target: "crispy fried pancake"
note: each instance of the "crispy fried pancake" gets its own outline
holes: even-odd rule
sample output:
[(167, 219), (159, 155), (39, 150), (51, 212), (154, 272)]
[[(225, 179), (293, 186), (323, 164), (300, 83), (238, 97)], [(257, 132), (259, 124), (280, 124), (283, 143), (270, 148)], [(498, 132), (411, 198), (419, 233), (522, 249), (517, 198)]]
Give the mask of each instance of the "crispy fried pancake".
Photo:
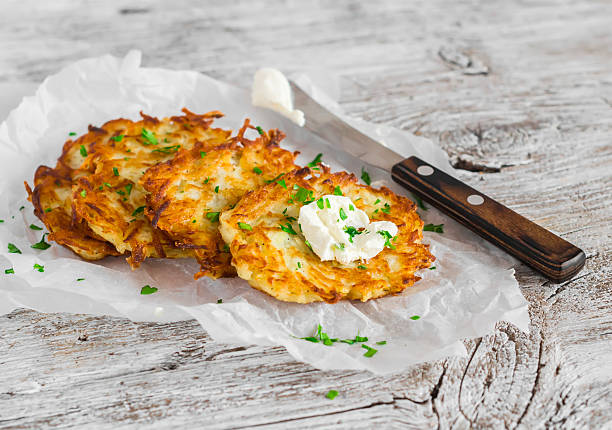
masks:
[[(343, 299), (357, 299), (363, 301), (401, 292), (421, 278), (414, 274), (419, 269), (428, 267), (435, 258), (430, 253), (427, 245), (421, 244), (423, 223), (417, 214), (414, 203), (384, 187), (378, 190), (368, 186), (358, 184), (355, 176), (346, 172), (330, 173), (328, 168), (321, 166), (321, 171), (315, 172), (307, 168), (297, 170), (284, 177), (284, 182), (271, 183), (245, 195), (233, 209), (222, 213), (220, 219), (220, 231), (232, 254), (232, 263), (240, 277), (248, 281), (253, 287), (284, 301), (303, 303), (322, 301), (333, 303)], [(333, 261), (322, 261), (308, 247), (297, 223), (300, 208), (306, 199), (307, 193), (297, 193), (298, 186), (313, 192), (306, 200), (316, 199), (320, 196), (333, 193), (336, 186), (374, 221), (391, 221), (399, 227), (397, 238), (392, 242), (395, 249), (386, 248), (375, 257), (366, 262), (356, 261), (346, 265)], [(279, 227), (291, 224), (292, 229)]]
[(277, 130), (272, 130), (253, 141), (244, 138), (244, 133), (249, 126), (248, 119), (237, 136), (218, 147), (207, 142), (198, 143), (191, 151), (182, 151), (173, 159), (148, 169), (141, 181), (143, 188), (150, 193), (147, 197), (148, 207), (147, 214), (156, 227), (166, 232), (175, 240), (178, 247), (193, 250), (201, 267), (200, 272), (195, 275), (196, 279), (204, 275), (212, 277), (235, 276), (235, 270), (230, 264), (230, 255), (218, 231), (219, 213), (235, 205), (245, 193), (258, 187), (286, 172), (295, 169), (294, 161), (297, 154), (280, 148), (278, 144), (285, 136)]
[(78, 178), (72, 189), (73, 206), (78, 220), (84, 220), (92, 231), (115, 246), (118, 252), (131, 254), (127, 261), (135, 268), (147, 257), (173, 258), (192, 257), (192, 250), (176, 248), (172, 239), (163, 232), (153, 227), (145, 214), (145, 191), (138, 182), (148, 168), (172, 158), (178, 153), (191, 150), (197, 142), (205, 141), (209, 147), (221, 144), (229, 138), (231, 131), (210, 128), (213, 119), (221, 116), (220, 112), (212, 112), (202, 115), (196, 115), (184, 109), (185, 115), (160, 120), (141, 114), (144, 120), (136, 122), (124, 119), (109, 121), (100, 128), (90, 131), (82, 143), (83, 164), (92, 174)]

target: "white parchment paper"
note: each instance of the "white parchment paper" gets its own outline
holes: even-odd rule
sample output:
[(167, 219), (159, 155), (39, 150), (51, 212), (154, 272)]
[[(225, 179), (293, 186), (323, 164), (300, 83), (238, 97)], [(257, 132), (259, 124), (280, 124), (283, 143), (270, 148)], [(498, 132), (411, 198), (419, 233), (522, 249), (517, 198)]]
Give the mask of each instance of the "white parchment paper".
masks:
[[(360, 172), (364, 164), (271, 112), (250, 106), (249, 90), (234, 87), (192, 71), (176, 71), (140, 67), (141, 53), (132, 50), (124, 59), (110, 56), (82, 60), (47, 78), (32, 97), (26, 97), (0, 126), (0, 219), (5, 220), (0, 225), (0, 315), (20, 306), (44, 312), (66, 312), (121, 316), (137, 321), (175, 321), (194, 317), (213, 338), (222, 342), (242, 344), (283, 345), (293, 357), (321, 369), (365, 369), (380, 374), (399, 371), (412, 364), (466, 353), (461, 339), (481, 336), (491, 331), (497, 321), (507, 320), (527, 332), (529, 321), (526, 302), (512, 273), (513, 260), (432, 208), (419, 211), (426, 223), (445, 223), (444, 234), (425, 232), (425, 240), (437, 258), (435, 270), (422, 270), (423, 280), (402, 294), (365, 303), (343, 302), (331, 305), (322, 303), (303, 305), (283, 303), (253, 289), (240, 279), (192, 280), (198, 264), (190, 260), (146, 260), (139, 270), (132, 271), (121, 256), (93, 263), (86, 262), (57, 244), (44, 251), (29, 248), (45, 232), (28, 229), (31, 223), (42, 225), (32, 212), (22, 182), (31, 181), (36, 167), (41, 164), (54, 165), (69, 132), (86, 133), (88, 124), (99, 125), (115, 117), (139, 119), (139, 110), (158, 117), (178, 114), (183, 106), (200, 113), (219, 109), (227, 115), (216, 124), (237, 129), (246, 116), (264, 128), (281, 128), (288, 136), (282, 146), (302, 151), (297, 163), (305, 164), (321, 151), (325, 162), (336, 169)], [(431, 141), (391, 128), (348, 118), (351, 123), (406, 156), (414, 154), (451, 173), (445, 154)], [(378, 348), (378, 354), (368, 359), (359, 344), (324, 346), (295, 338), (312, 334), (318, 323), (331, 337), (352, 338), (358, 333), (371, 339), (366, 344)], [(329, 93), (319, 90), (331, 84), (323, 79), (317, 87), (306, 75), (294, 77), (301, 86), (335, 111), (341, 113)], [(366, 166), (375, 184), (385, 184), (398, 193), (406, 194), (385, 172)], [(140, 290), (146, 283), (160, 290), (152, 295), (140, 295)], [(7, 253), (7, 243), (17, 244), (23, 254)], [(33, 269), (34, 263), (45, 265), (43, 274)], [(4, 269), (13, 267), (15, 274), (4, 274)], [(386, 345), (374, 345), (385, 339)]]

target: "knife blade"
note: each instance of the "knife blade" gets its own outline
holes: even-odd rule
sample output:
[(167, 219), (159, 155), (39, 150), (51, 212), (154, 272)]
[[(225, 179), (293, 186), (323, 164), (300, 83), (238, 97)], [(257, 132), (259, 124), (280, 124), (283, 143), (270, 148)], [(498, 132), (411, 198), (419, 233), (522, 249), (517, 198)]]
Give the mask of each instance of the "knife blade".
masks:
[(369, 164), (376, 166), (390, 172), (394, 181), (439, 209), (490, 242), (517, 258), (555, 282), (563, 282), (575, 276), (584, 266), (586, 256), (582, 250), (489, 197), (417, 157), (410, 157), (406, 159), (387, 147), (352, 127), (313, 99), (295, 83), (290, 82), (293, 94), (295, 107), (304, 112), (306, 119), (306, 128), (332, 145), (337, 147)]

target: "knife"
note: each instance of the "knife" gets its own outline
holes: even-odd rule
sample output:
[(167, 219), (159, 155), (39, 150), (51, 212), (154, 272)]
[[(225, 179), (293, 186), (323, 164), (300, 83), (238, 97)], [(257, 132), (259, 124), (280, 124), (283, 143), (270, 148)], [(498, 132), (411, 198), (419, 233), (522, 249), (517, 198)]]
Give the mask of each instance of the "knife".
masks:
[(584, 265), (586, 257), (582, 250), (489, 197), (415, 156), (404, 158), (392, 150), (347, 124), (313, 99), (295, 83), (290, 82), (293, 93), (295, 108), (303, 111), (306, 117), (306, 128), (326, 141), (339, 146), (345, 151), (365, 162), (390, 172), (394, 181), (440, 210), (493, 244), (522, 261), (554, 282), (562, 282), (570, 279), (580, 271)]

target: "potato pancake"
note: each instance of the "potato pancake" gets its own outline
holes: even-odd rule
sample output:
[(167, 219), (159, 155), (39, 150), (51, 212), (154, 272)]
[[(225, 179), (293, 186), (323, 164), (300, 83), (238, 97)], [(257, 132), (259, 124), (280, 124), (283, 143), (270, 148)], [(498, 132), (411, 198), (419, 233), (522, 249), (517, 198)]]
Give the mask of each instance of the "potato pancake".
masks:
[(265, 132), (259, 128), (260, 137), (253, 141), (245, 138), (244, 133), (250, 127), (248, 119), (237, 135), (222, 145), (211, 145), (209, 141), (199, 142), (191, 151), (182, 151), (173, 159), (148, 169), (141, 181), (143, 188), (149, 193), (147, 197), (148, 208), (146, 212), (153, 225), (167, 233), (179, 248), (193, 250), (201, 267), (195, 278), (205, 275), (214, 278), (235, 275), (235, 270), (230, 263), (231, 257), (218, 230), (220, 213), (236, 204), (245, 193), (273, 180), (282, 174), (296, 168), (294, 161), (297, 154), (280, 148), (278, 144), (285, 136), (276, 129)]
[[(331, 303), (344, 299), (367, 300), (401, 292), (420, 279), (414, 272), (427, 267), (436, 259), (429, 251), (428, 245), (421, 244), (423, 224), (417, 213), (414, 203), (384, 187), (380, 189), (358, 184), (355, 175), (344, 172), (331, 173), (327, 167), (321, 165), (318, 171), (302, 168), (245, 195), (234, 208), (221, 214), (219, 228), (223, 238), (229, 246), (232, 257), (232, 265), (236, 268), (238, 276), (248, 281), (250, 285), (280, 300), (301, 303), (324, 301)], [(347, 264), (341, 264), (336, 261), (322, 261), (310, 248), (303, 235), (297, 221), (300, 208), (305, 204), (311, 204), (321, 196), (340, 193), (352, 199), (356, 207), (366, 212), (372, 221), (390, 221), (397, 225), (399, 230), (397, 235), (382, 252), (367, 261), (357, 261)]]
[(78, 178), (72, 189), (73, 205), (77, 220), (84, 220), (94, 233), (114, 245), (119, 253), (130, 253), (128, 261), (135, 269), (146, 257), (171, 258), (193, 257), (193, 251), (175, 247), (172, 239), (163, 232), (153, 227), (145, 214), (145, 191), (138, 181), (149, 167), (168, 160), (183, 151), (189, 151), (197, 142), (206, 141), (209, 146), (219, 145), (229, 138), (231, 131), (210, 128), (212, 121), (223, 115), (216, 111), (201, 115), (194, 114), (184, 109), (184, 115), (159, 120), (141, 113), (143, 120), (136, 122), (124, 119), (113, 120), (90, 132), (80, 146), (84, 165), (92, 174)]

